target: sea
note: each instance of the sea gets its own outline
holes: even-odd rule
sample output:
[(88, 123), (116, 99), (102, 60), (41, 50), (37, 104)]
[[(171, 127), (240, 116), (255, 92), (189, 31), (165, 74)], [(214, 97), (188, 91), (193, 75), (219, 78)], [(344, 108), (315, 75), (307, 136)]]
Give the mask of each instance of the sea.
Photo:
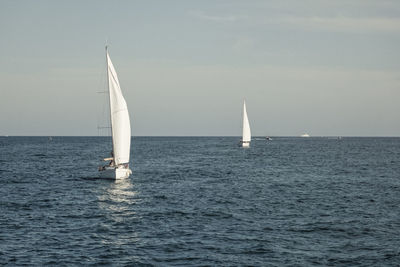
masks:
[(238, 147), (239, 137), (132, 137), (131, 164), (133, 173), (130, 178), (117, 181), (96, 178), (101, 159), (110, 155), (111, 143), (109, 137), (0, 137), (0, 265), (4, 266), (91, 266), (370, 266), (400, 266), (400, 138), (337, 137), (273, 137), (269, 141), (262, 137), (253, 138), (250, 149)]

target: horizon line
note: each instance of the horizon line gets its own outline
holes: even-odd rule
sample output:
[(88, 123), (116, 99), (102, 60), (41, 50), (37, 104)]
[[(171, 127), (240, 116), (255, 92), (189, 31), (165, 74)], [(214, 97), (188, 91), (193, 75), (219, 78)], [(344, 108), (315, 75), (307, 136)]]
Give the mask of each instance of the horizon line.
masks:
[[(254, 138), (277, 137), (281, 137), (284, 138), (289, 137), (310, 138), (336, 137), (344, 138), (349, 137), (359, 137), (361, 138), (376, 137), (399, 138), (400, 136), (390, 135), (311, 135), (308, 137), (303, 137), (300, 135), (258, 135), (252, 136), (252, 140)], [(240, 138), (240, 135), (131, 135), (131, 139), (133, 137), (236, 137)], [(89, 135), (2, 135), (0, 138), (15, 137), (110, 137), (112, 136)]]

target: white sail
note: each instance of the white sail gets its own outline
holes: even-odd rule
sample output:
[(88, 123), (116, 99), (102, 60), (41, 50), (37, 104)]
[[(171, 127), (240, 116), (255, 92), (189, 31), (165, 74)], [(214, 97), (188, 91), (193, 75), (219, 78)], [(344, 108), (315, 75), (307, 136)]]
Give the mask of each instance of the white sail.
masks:
[(108, 79), (109, 93), (110, 105), (111, 121), (112, 135), (114, 164), (118, 165), (129, 162), (130, 151), (131, 133), (130, 122), (129, 115), (126, 102), (122, 94), (117, 74), (109, 56), (108, 51), (107, 53)]
[(251, 134), (249, 122), (247, 114), (245, 101), (244, 100), (243, 109), (243, 124), (242, 141), (245, 142), (250, 142), (251, 140)]

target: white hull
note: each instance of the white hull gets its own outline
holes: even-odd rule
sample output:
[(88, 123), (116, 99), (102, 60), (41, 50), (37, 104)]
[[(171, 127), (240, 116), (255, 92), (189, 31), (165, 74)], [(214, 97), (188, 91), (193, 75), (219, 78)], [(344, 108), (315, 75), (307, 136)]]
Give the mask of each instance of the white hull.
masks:
[(99, 176), (100, 178), (115, 179), (121, 179), (128, 178), (132, 172), (129, 168), (125, 168), (121, 167), (120, 168), (112, 167), (107, 167), (103, 170), (100, 170), (99, 172)]
[(250, 146), (250, 142), (245, 142), (241, 141), (240, 143), (240, 147), (241, 146), (245, 148), (251, 147)]

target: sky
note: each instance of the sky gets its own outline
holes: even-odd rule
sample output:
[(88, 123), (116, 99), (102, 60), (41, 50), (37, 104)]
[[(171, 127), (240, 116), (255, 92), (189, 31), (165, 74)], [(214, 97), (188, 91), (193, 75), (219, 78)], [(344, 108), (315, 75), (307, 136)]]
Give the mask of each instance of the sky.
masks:
[(296, 136), (307, 133), (313, 136), (400, 136), (400, 0), (356, 0), (334, 1), (327, 0), (249, 1), (222, 0), (208, 1), (42, 1), (16, 1), (0, 0), (1, 63), (0, 68), (0, 135), (29, 135), (60, 136), (103, 135), (97, 127), (102, 126), (107, 116), (104, 111), (105, 95), (97, 92), (106, 91), (105, 56), (104, 45), (108, 42), (110, 55), (117, 72), (131, 118), (132, 136), (240, 136), (242, 124), (242, 103), (245, 98), (253, 136)]

